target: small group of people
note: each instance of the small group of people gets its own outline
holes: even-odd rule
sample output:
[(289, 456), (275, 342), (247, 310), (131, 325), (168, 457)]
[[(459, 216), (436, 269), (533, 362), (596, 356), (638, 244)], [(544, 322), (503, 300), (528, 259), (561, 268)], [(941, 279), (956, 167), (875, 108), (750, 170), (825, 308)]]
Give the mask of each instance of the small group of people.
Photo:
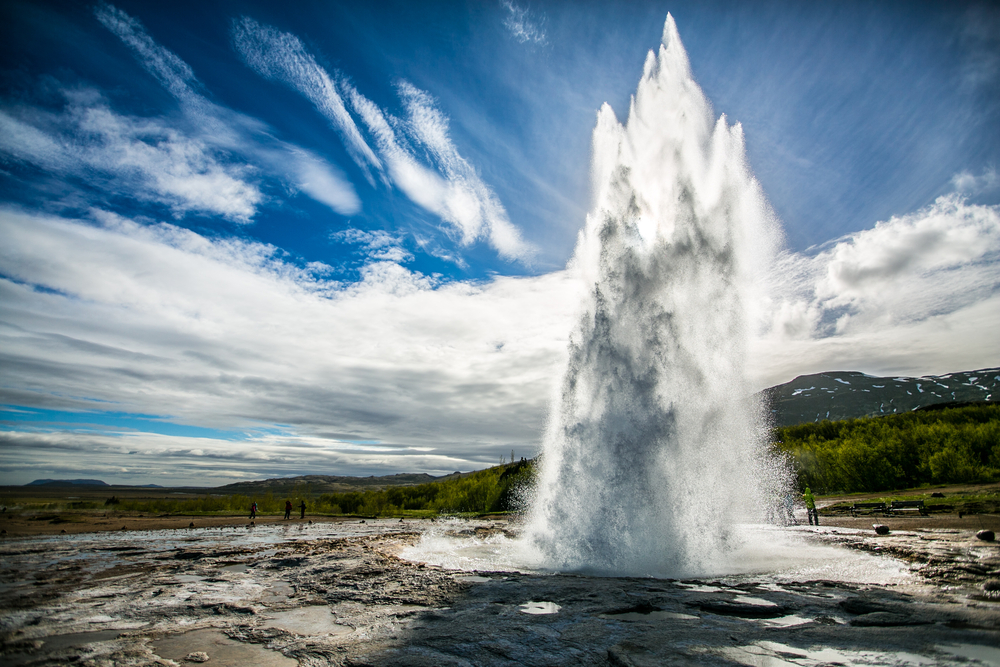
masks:
[[(797, 524), (794, 513), (795, 509), (794, 495), (789, 490), (780, 502), (776, 500), (768, 504), (766, 520), (770, 523), (776, 523), (782, 525), (793, 525)], [(809, 525), (819, 525), (819, 518), (814, 495), (809, 487), (806, 487), (802, 497), (806, 508)]]
[[(286, 500), (285, 506), (285, 510), (284, 519), (289, 519), (293, 508), (292, 504), (290, 500)], [(301, 512), (300, 518), (304, 519), (306, 508), (306, 504), (303, 499), (299, 505)]]
[[(286, 500), (284, 519), (290, 519), (293, 508), (291, 500)], [(258, 506), (257, 502), (253, 502), (250, 508), (250, 514), (249, 518), (251, 521), (255, 519), (258, 511)], [(306, 503), (302, 500), (299, 506), (301, 512), (299, 517), (304, 520), (306, 508)]]

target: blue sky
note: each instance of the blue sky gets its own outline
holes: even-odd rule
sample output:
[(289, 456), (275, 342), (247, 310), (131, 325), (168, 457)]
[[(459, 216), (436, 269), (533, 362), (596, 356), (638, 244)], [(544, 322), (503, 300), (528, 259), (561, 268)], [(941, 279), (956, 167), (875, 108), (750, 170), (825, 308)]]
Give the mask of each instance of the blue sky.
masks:
[[(485, 467), (512, 449), (534, 453), (575, 306), (566, 269), (591, 202), (591, 136), (599, 107), (607, 101), (623, 121), (648, 52), (657, 48), (668, 10), (676, 20), (696, 78), (715, 110), (743, 126), (748, 161), (785, 232), (753, 370), (758, 387), (823, 369), (919, 374), (996, 366), (997, 206), (1000, 201), (1000, 12), (988, 3), (266, 3), (52, 3), (4, 2), (0, 24), (0, 201), (2, 213), (0, 402), (5, 405), (2, 482), (22, 483), (38, 477), (95, 476), (153, 484), (301, 473), (321, 459), (333, 475)], [(136, 463), (110, 463), (118, 451), (150, 453)], [(167, 453), (182, 471), (164, 473)]]

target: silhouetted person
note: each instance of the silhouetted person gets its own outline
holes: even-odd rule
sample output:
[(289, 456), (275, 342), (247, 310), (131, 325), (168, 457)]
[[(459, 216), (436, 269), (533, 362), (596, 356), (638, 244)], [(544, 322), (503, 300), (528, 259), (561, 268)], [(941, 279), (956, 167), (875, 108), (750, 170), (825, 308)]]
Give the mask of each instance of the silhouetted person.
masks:
[(306, 508), (306, 504), (303, 499), (300, 504), (300, 508), (301, 512), (300, 519), (304, 519)]
[(290, 519), (290, 515), (292, 511), (292, 504), (290, 500), (286, 500), (285, 506), (285, 510), (284, 519)]
[(793, 524), (797, 524), (794, 515), (794, 502), (792, 493), (786, 493), (784, 500), (784, 506), (786, 518), (785, 525)]
[(807, 514), (809, 525), (819, 525), (818, 516), (814, 497), (809, 487), (806, 487), (805, 492), (803, 495), (807, 510)]
[(257, 512), (258, 510), (258, 504), (255, 502), (253, 502), (250, 509), (250, 514), (249, 518), (250, 520), (254, 520)]

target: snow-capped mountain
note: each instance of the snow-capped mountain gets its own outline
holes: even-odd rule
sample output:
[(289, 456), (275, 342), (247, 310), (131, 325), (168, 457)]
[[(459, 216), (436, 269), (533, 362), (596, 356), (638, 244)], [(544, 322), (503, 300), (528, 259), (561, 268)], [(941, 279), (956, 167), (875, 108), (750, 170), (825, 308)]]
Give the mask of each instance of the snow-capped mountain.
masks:
[(901, 413), (936, 404), (1000, 400), (1000, 367), (973, 371), (957, 372), (940, 376), (908, 377), (876, 377), (857, 372), (829, 372), (800, 376), (787, 383), (765, 389), (762, 393), (767, 400), (775, 426), (784, 426), (827, 419), (836, 420)]

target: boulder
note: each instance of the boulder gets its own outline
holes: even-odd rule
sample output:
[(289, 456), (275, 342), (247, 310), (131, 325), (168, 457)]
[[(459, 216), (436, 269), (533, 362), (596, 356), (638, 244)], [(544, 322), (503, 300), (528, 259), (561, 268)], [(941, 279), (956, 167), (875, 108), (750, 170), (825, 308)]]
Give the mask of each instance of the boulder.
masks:
[(995, 540), (995, 535), (994, 531), (985, 529), (977, 532), (976, 537), (981, 540), (991, 542)]
[(790, 608), (782, 605), (757, 605), (727, 600), (712, 599), (689, 603), (697, 607), (702, 611), (725, 616), (734, 616), (742, 618), (775, 618), (788, 615), (793, 612)]
[(893, 612), (878, 611), (858, 616), (850, 620), (850, 625), (858, 627), (893, 627), (931, 624), (931, 620)]
[(855, 615), (868, 614), (888, 611), (888, 607), (884, 604), (864, 597), (850, 597), (839, 602), (839, 606), (847, 612)]
[(884, 525), (877, 524), (873, 524), (873, 527), (877, 535), (888, 535), (890, 531), (888, 526)]

